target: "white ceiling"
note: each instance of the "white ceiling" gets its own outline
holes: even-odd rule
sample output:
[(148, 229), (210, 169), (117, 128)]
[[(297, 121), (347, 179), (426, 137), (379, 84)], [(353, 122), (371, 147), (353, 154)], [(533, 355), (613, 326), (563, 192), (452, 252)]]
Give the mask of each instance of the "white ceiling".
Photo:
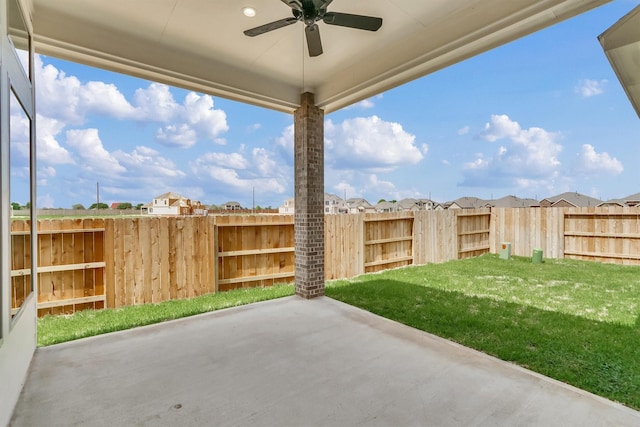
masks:
[(599, 37), (600, 42), (609, 60), (637, 113), (640, 118), (640, 5), (634, 9), (601, 35)]
[[(330, 112), (402, 84), (605, 3), (610, 0), (336, 0), (329, 5), (330, 11), (383, 17), (383, 26), (378, 32), (363, 31), (319, 23), (324, 52), (321, 56), (309, 58), (304, 39), (304, 25), (300, 22), (253, 38), (243, 35), (246, 29), (291, 16), (291, 9), (280, 0), (26, 0), (32, 3), (36, 46), (37, 52), (282, 111), (290, 112), (298, 106), (301, 92), (314, 92), (317, 105)], [(243, 6), (252, 6), (258, 11), (255, 17), (247, 18), (240, 12)]]

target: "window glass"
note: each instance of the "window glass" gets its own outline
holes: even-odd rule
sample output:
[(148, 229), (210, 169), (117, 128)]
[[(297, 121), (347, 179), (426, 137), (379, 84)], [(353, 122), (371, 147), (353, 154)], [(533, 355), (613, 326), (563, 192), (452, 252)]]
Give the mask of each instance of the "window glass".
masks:
[(15, 315), (32, 291), (30, 272), (31, 261), (30, 228), (30, 141), (31, 125), (30, 120), (12, 90), (10, 98), (10, 121), (9, 126), (10, 134), (9, 143), (10, 175), (9, 180), (11, 209), (11, 301), (12, 315)]
[(20, 5), (19, 6), (18, 0), (8, 0), (8, 37), (16, 52), (27, 78), (30, 79), (29, 55), (30, 47), (30, 40), (27, 26), (24, 20)]

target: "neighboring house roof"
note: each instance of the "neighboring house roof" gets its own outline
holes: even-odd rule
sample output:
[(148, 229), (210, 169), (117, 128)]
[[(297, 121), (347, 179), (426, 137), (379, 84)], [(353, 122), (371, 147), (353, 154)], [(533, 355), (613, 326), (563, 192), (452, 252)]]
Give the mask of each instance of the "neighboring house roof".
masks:
[(640, 205), (640, 193), (636, 193), (623, 198), (625, 202), (628, 206), (635, 206)]
[(173, 192), (167, 192), (155, 197), (154, 199), (179, 199), (183, 198), (183, 196), (177, 193)]
[(182, 198), (182, 199), (177, 200), (170, 205), (172, 207), (188, 207), (190, 206), (187, 199)]
[(499, 199), (487, 201), (485, 205), (487, 207), (512, 208), (533, 207), (537, 207), (541, 204), (537, 200), (530, 198), (521, 198), (512, 195), (508, 195)]
[(552, 206), (563, 203), (563, 201), (573, 206), (577, 207), (581, 207), (598, 206), (603, 202), (601, 200), (575, 192), (566, 192), (561, 194), (543, 199), (539, 203), (542, 205), (548, 204)]
[(471, 209), (483, 207), (486, 203), (486, 201), (482, 199), (475, 197), (470, 197), (464, 196), (466, 197), (461, 197), (451, 202), (448, 202), (448, 208), (455, 203), (458, 206), (463, 209)]
[(401, 200), (397, 202), (397, 205), (403, 210), (410, 210), (415, 207), (417, 207), (417, 200), (412, 198), (407, 198)]
[(395, 209), (396, 207), (396, 203), (391, 202), (387, 201), (383, 201), (375, 205), (375, 208), (378, 210), (386, 210)]
[(349, 206), (352, 207), (372, 207), (372, 206), (366, 199), (362, 198), (351, 198), (346, 201)]
[(338, 196), (334, 194), (330, 193), (325, 193), (324, 195), (324, 199), (325, 201), (330, 200), (328, 201), (344, 202), (344, 200)]
[(601, 203), (597, 206), (609, 206), (613, 205), (622, 206), (635, 206), (640, 205), (640, 193), (636, 193), (622, 198), (616, 199), (612, 199)]

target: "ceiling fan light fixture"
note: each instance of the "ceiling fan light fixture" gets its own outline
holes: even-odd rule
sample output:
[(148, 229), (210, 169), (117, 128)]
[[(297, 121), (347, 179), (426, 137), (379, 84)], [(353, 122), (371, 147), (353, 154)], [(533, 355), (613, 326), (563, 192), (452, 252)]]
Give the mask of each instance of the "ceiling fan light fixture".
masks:
[(304, 23), (305, 27), (305, 33), (310, 57), (320, 56), (323, 52), (319, 29), (317, 22), (322, 22), (328, 25), (351, 28), (370, 31), (376, 31), (382, 26), (383, 18), (369, 16), (335, 12), (328, 12), (327, 8), (333, 0), (280, 0), (291, 8), (293, 16), (264, 24), (244, 31), (245, 36), (253, 37), (300, 22)]
[(251, 18), (256, 16), (256, 11), (253, 7), (247, 6), (242, 8), (242, 12), (244, 16)]

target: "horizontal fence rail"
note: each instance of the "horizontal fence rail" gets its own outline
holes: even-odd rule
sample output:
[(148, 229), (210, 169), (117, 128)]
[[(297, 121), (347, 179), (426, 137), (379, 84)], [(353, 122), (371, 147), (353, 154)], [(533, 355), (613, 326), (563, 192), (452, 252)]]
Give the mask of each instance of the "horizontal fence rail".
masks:
[[(89, 308), (118, 307), (192, 297), (208, 293), (244, 287), (264, 286), (294, 281), (294, 221), (292, 215), (222, 215), (214, 216), (49, 219), (38, 221), (38, 310), (40, 315), (67, 313)], [(542, 249), (546, 258), (570, 258), (626, 264), (640, 264), (640, 208), (534, 208), (425, 211), (379, 214), (325, 215), (325, 278), (329, 280), (354, 277), (361, 274), (414, 264), (438, 263), (498, 251), (502, 242), (511, 242), (513, 255), (531, 256), (533, 249)], [(30, 292), (30, 222), (25, 220), (13, 220), (11, 230), (12, 237), (11, 304), (16, 312)]]

